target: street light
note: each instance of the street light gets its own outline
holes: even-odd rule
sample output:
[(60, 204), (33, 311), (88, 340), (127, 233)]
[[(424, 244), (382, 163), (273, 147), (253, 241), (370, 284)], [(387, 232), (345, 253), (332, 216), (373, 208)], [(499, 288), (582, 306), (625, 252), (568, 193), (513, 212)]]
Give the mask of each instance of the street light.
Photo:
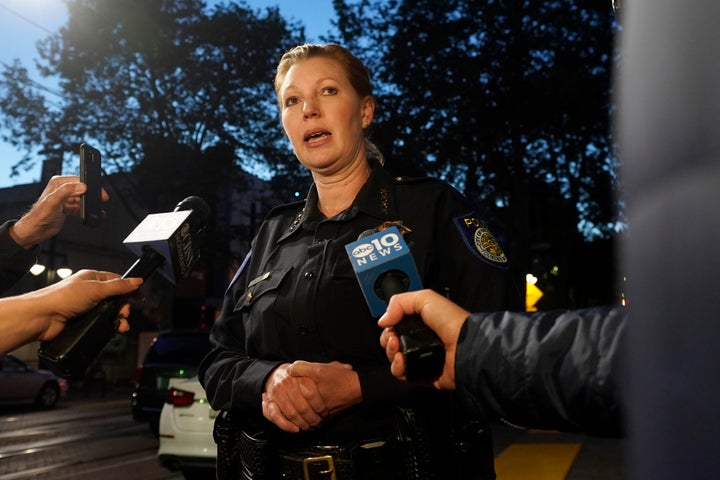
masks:
[(47, 271), (46, 280), (46, 284), (51, 284), (55, 276), (59, 277), (61, 279), (65, 279), (73, 273), (73, 270), (68, 267), (61, 267), (57, 269), (49, 269), (44, 265), (39, 263), (35, 263), (30, 269), (30, 273), (36, 277)]
[(46, 266), (38, 263), (35, 263), (30, 269), (30, 273), (35, 276), (38, 276), (44, 272), (46, 268)]
[(60, 279), (64, 279), (72, 275), (73, 271), (73, 270), (67, 267), (61, 267), (56, 270), (56, 273), (59, 278), (60, 276)]

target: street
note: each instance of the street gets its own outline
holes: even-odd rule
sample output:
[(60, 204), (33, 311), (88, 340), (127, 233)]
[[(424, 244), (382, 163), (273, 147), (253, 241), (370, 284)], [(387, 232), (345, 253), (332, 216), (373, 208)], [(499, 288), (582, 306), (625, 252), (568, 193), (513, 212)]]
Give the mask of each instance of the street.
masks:
[(96, 479), (111, 480), (132, 478), (140, 480), (174, 480), (183, 478), (179, 472), (172, 472), (159, 466), (157, 458), (158, 440), (151, 433), (146, 423), (134, 422), (130, 412), (129, 394), (122, 392), (102, 399), (95, 395), (87, 399), (76, 393), (60, 401), (55, 408), (44, 411), (28, 407), (0, 407), (0, 480), (21, 479), (62, 479), (85, 480)]
[[(131, 417), (128, 391), (113, 391), (105, 399), (94, 393), (88, 398), (77, 392), (60, 401), (55, 408), (43, 411), (28, 407), (0, 407), (0, 480), (30, 479), (119, 480), (180, 480), (184, 477), (178, 472), (172, 472), (160, 466), (157, 459), (158, 440), (152, 435), (147, 424), (135, 422)], [(623, 441), (555, 432), (515, 429), (503, 424), (493, 426), (496, 455), (495, 465), (499, 480), (620, 480), (624, 479)]]

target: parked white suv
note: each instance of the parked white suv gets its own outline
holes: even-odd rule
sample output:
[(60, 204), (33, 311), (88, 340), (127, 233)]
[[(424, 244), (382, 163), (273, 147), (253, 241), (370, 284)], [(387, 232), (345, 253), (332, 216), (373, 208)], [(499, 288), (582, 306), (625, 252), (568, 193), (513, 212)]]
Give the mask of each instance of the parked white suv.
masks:
[(217, 450), (212, 434), (215, 416), (219, 413), (212, 409), (207, 401), (204, 390), (196, 377), (188, 378), (170, 378), (167, 399), (161, 411), (159, 425), (159, 441), (158, 458), (161, 465), (173, 471), (180, 470), (187, 480), (215, 478), (215, 465)]

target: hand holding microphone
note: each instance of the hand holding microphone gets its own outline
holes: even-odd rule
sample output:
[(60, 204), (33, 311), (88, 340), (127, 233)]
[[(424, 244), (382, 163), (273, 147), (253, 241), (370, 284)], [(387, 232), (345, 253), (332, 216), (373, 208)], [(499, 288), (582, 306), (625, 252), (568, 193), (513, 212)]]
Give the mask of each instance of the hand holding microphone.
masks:
[(400, 379), (406, 378), (406, 373), (405, 359), (400, 350), (400, 343), (394, 328), (407, 315), (418, 314), (424, 323), (436, 333), (443, 343), (445, 351), (445, 359), (442, 374), (433, 381), (433, 386), (442, 390), (455, 390), (455, 358), (457, 343), (460, 332), (470, 313), (436, 292), (426, 289), (418, 291), (402, 293), (393, 296), (388, 303), (387, 310), (378, 321), (379, 326), (384, 328), (380, 338), (380, 342), (391, 362), (391, 371), (394, 376)]
[[(367, 231), (362, 233), (357, 241), (346, 245), (346, 249), (366, 300), (373, 316), (378, 317), (385, 312), (387, 303), (393, 296), (402, 292), (420, 290), (422, 286), (412, 255), (397, 227), (393, 226), (381, 231)], [(405, 377), (409, 382), (430, 383), (440, 376), (443, 370), (445, 355), (443, 344), (436, 334), (424, 324), (417, 314), (407, 316), (392, 327), (398, 335), (405, 365)]]
[[(198, 197), (189, 197), (178, 203), (173, 213), (149, 214), (128, 236), (124, 242), (131, 250), (136, 252), (141, 256), (121, 278), (139, 277), (146, 281), (155, 270), (160, 269), (160, 273), (173, 283), (181, 276), (186, 276), (200, 256), (200, 247), (210, 209), (204, 200)], [(83, 315), (69, 320), (63, 331), (54, 339), (42, 344), (38, 354), (49, 370), (64, 378), (82, 378), (86, 370), (116, 333), (118, 326), (118, 313), (128, 301), (127, 294), (108, 298)]]

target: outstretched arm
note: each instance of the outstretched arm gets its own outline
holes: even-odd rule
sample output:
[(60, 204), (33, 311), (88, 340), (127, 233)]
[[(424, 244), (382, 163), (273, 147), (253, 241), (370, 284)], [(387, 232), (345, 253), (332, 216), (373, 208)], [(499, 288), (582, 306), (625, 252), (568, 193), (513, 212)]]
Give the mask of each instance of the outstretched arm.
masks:
[[(32, 341), (47, 341), (58, 335), (68, 320), (88, 311), (107, 297), (127, 294), (136, 290), (144, 281), (140, 278), (122, 278), (114, 273), (91, 270), (82, 270), (63, 280), (41, 289), (21, 295), (0, 299), (0, 352), (5, 353)], [(120, 321), (119, 331), (126, 331), (130, 328), (125, 320), (130, 309), (127, 304), (119, 313)]]

